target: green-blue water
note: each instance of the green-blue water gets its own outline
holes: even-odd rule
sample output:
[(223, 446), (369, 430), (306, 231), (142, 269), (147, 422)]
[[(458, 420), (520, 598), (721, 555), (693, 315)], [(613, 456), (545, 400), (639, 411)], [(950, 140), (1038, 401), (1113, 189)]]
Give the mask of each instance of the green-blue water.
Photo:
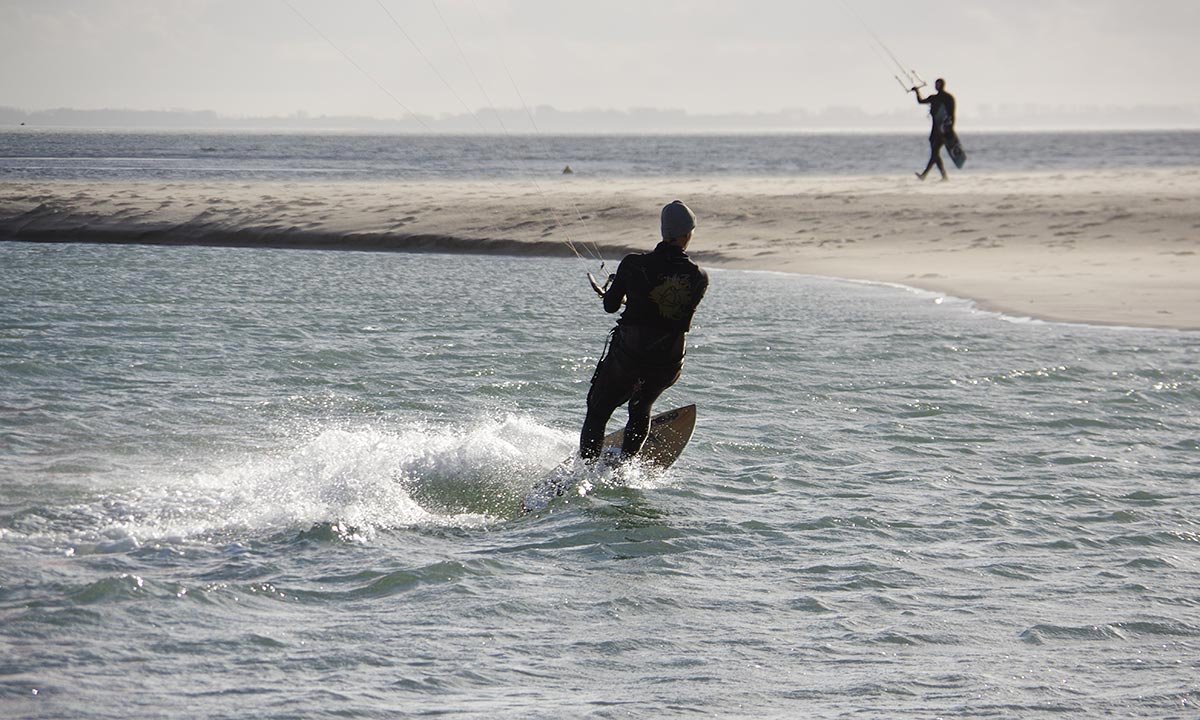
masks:
[(0, 715), (7, 717), (796, 717), (1192, 717), (1200, 697), (1200, 520), (1200, 337), (1194, 334), (1020, 322), (976, 311), (967, 303), (899, 289), (768, 274), (717, 271), (696, 320), (684, 376), (657, 407), (698, 403), (698, 430), (680, 462), (664, 476), (639, 470), (531, 517), (515, 511), (525, 489), (573, 449), (590, 373), (609, 326), (575, 261), (457, 256), (1, 243), (0, 264)]

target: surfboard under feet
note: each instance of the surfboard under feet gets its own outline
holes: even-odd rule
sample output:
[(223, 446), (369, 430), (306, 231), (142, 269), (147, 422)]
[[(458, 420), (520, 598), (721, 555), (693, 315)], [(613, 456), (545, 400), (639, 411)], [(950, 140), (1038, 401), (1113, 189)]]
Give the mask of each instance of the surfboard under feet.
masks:
[[(693, 433), (696, 420), (696, 406), (692, 404), (660, 413), (652, 417), (646, 441), (636, 459), (641, 462), (660, 469), (667, 469), (678, 459)], [(572, 490), (576, 479), (574, 469), (578, 460), (578, 455), (572, 455), (561, 463), (528, 492), (522, 504), (523, 512), (544, 509), (553, 498), (565, 495)], [(623, 428), (604, 437), (600, 459), (619, 455), (625, 432)]]

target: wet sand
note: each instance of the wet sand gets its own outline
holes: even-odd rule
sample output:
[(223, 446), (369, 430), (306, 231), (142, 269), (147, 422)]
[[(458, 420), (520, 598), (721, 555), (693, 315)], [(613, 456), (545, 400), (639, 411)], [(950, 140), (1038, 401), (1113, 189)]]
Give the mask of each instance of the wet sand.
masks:
[(1200, 330), (1200, 168), (1142, 171), (956, 175), (948, 182), (901, 177), (838, 177), (598, 180), (576, 176), (497, 182), (330, 183), (141, 183), (11, 182), (0, 185), (0, 239), (51, 242), (102, 242), (263, 246), (523, 254), (567, 257), (596, 250), (613, 266), (624, 252), (651, 248), (657, 240), (659, 207), (680, 198), (696, 211), (700, 222), (690, 253), (704, 265), (798, 273), (901, 284), (974, 300), (982, 308), (1038, 319)]

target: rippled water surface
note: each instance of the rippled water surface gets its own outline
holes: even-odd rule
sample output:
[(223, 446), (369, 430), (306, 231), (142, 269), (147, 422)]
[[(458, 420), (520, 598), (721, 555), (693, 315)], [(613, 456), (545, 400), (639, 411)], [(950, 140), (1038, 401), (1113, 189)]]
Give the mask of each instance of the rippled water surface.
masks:
[(609, 324), (573, 261), (457, 256), (2, 243), (0, 251), (0, 714), (6, 717), (393, 717), (432, 715), (506, 717), (1195, 717), (1200, 696), (1200, 372), (1197, 334), (1040, 324), (980, 313), (964, 302), (900, 289), (760, 273), (717, 272), (697, 320), (683, 378), (658, 405), (699, 404), (698, 430), (678, 465), (662, 476), (637, 468), (531, 517), (516, 512), (523, 490), (573, 449), (589, 377)]

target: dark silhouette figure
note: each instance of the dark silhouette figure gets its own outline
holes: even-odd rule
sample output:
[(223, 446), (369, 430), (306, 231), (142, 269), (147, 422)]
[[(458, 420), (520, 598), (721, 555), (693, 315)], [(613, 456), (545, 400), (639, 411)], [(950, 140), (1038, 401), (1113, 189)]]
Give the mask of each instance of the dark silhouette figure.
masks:
[(925, 98), (921, 97), (920, 88), (911, 88), (916, 94), (918, 103), (930, 105), (930, 114), (932, 121), (930, 137), (930, 157), (924, 171), (915, 174), (923, 181), (931, 169), (936, 165), (943, 181), (948, 178), (940, 153), (945, 144), (947, 136), (953, 133), (954, 128), (956, 105), (954, 96), (945, 91), (945, 81), (939, 78), (935, 82), (936, 93)]
[(625, 302), (625, 308), (610, 336), (609, 343), (595, 370), (587, 398), (587, 411), (580, 438), (580, 457), (591, 461), (601, 454), (606, 424), (617, 407), (628, 402), (628, 416), (620, 460), (628, 459), (641, 450), (648, 433), (653, 404), (662, 393), (680, 378), (685, 352), (685, 334), (690, 328), (692, 317), (708, 286), (708, 276), (684, 252), (693, 236), (696, 215), (680, 201), (674, 201), (663, 208), (661, 215), (662, 241), (650, 252), (625, 256), (604, 291), (598, 287), (606, 313), (615, 313)]

